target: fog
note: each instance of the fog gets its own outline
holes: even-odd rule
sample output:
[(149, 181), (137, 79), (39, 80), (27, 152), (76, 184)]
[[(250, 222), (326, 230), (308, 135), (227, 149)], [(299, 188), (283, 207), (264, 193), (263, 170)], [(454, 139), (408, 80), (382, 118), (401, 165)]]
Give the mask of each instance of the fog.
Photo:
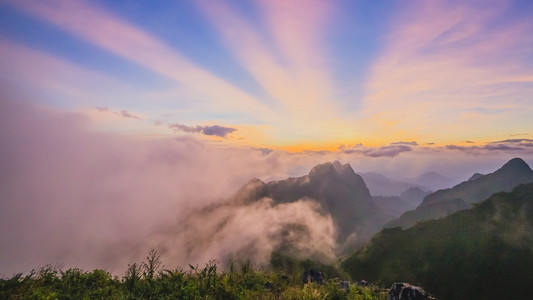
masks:
[(392, 147), (370, 151), (344, 151), (320, 153), (307, 152), (294, 154), (247, 147), (232, 147), (203, 141), (194, 136), (183, 135), (162, 139), (141, 139), (93, 130), (90, 119), (80, 113), (68, 113), (25, 102), (2, 99), (0, 105), (0, 276), (23, 272), (48, 264), (89, 269), (104, 268), (118, 274), (126, 270), (127, 264), (143, 260), (150, 248), (158, 250), (165, 265), (171, 267), (201, 264), (213, 259), (221, 261), (231, 258), (248, 258), (256, 265), (267, 265), (271, 251), (286, 242), (292, 243), (298, 252), (327, 259), (334, 259), (336, 231), (330, 216), (322, 214), (313, 199), (304, 199), (294, 203), (272, 206), (271, 200), (264, 199), (248, 206), (232, 204), (231, 195), (254, 176), (266, 181), (307, 174), (315, 164), (337, 159), (351, 164), (356, 171), (376, 171), (389, 175), (418, 175), (431, 169), (456, 178), (477, 172), (492, 172), (509, 158), (498, 151), (482, 155), (466, 153), (458, 159), (456, 154), (442, 150), (425, 150), (416, 145), (402, 144), (402, 152), (392, 156)]

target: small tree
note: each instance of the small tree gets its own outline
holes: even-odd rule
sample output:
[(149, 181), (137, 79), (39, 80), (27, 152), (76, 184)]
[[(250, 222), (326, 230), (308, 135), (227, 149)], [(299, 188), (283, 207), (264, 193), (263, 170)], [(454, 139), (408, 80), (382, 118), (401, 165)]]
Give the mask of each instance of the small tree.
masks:
[(161, 267), (162, 263), (158, 254), (156, 250), (152, 249), (148, 254), (146, 258), (146, 262), (142, 262), (143, 271), (143, 275), (146, 280), (151, 281), (154, 279), (154, 276), (159, 269)]

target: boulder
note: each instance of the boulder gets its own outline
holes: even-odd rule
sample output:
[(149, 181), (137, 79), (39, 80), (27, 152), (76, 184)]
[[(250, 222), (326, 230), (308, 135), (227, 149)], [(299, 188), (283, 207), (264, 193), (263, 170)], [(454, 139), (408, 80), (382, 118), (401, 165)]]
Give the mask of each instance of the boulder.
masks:
[(304, 284), (315, 282), (319, 284), (323, 284), (324, 282), (324, 276), (322, 272), (317, 270), (311, 269), (307, 269), (302, 275), (302, 279)]
[(389, 299), (392, 300), (428, 300), (428, 297), (425, 291), (420, 287), (411, 285), (407, 283), (394, 283), (391, 288), (389, 292)]

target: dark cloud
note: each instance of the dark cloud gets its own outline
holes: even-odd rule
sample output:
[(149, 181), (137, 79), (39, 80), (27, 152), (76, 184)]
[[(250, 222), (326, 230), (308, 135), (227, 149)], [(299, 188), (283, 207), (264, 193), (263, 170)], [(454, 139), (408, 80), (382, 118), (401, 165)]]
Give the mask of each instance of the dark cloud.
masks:
[(359, 153), (365, 156), (370, 157), (394, 157), (403, 152), (413, 151), (410, 146), (403, 144), (393, 143), (390, 145), (376, 148), (370, 147), (366, 147), (361, 144), (359, 144), (351, 148), (342, 147), (341, 151), (348, 154), (353, 153)]
[(101, 112), (104, 112), (109, 110), (109, 108), (107, 107), (96, 107), (96, 111), (97, 110)]
[(366, 153), (365, 152), (365, 156), (376, 157), (394, 157), (398, 155), (399, 153), (411, 151), (412, 149), (411, 147), (404, 145), (393, 145), (389, 146), (386, 146), (375, 149)]
[(389, 145), (407, 145), (416, 146), (419, 144), (415, 141), (408, 142), (404, 141), (400, 141), (398, 142), (394, 142)]
[(493, 151), (509, 152), (520, 151), (531, 151), (526, 148), (533, 148), (532, 140), (526, 139), (509, 139), (506, 140), (491, 142), (481, 146), (468, 146), (450, 145), (446, 145), (445, 148), (449, 150), (454, 150), (466, 152), (472, 154), (481, 154), (482, 152)]
[(468, 141), (463, 141), (464, 143), (475, 144), (475, 142), (473, 141), (466, 140)]
[(450, 145), (446, 145), (445, 148), (449, 150), (456, 150), (465, 151), (470, 149), (474, 149), (478, 150), (481, 148), (476, 146), (471, 147), (473, 146), (465, 147), (467, 146)]
[(520, 151), (524, 149), (522, 147), (512, 146), (505, 144), (500, 143), (498, 144), (490, 144), (483, 146), (483, 149), (490, 150), (513, 151)]
[(213, 126), (204, 126), (202, 129), (202, 133), (206, 135), (215, 136), (226, 138), (228, 134), (229, 134), (237, 130), (238, 129), (232, 128), (215, 125)]
[(180, 131), (190, 133), (200, 133), (206, 135), (213, 136), (217, 136), (223, 138), (227, 138), (228, 134), (229, 134), (237, 130), (237, 129), (229, 127), (225, 127), (217, 125), (209, 126), (187, 126), (179, 123), (175, 123), (168, 126), (175, 131)]
[(533, 142), (533, 139), (507, 139), (505, 140), (493, 142), (491, 143), (521, 143), (528, 142), (526, 143)]

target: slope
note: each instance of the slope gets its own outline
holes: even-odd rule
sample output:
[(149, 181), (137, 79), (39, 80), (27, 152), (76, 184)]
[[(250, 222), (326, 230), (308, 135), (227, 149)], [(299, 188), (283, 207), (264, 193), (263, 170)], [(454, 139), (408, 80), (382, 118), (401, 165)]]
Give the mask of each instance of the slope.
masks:
[(403, 228), (407, 228), (422, 220), (435, 219), (445, 216), (456, 211), (468, 208), (474, 203), (484, 200), (494, 193), (503, 191), (508, 192), (520, 184), (533, 182), (533, 172), (524, 160), (518, 158), (512, 159), (495, 172), (487, 175), (478, 175), (449, 189), (439, 190), (425, 197), (423, 201), (415, 210), (406, 212), (397, 219), (388, 223), (386, 227), (390, 228), (399, 226)]
[(440, 299), (525, 299), (530, 297), (533, 292), (531, 281), (533, 275), (533, 183), (516, 187), (511, 193), (498, 193), (470, 209), (461, 211), (442, 219), (422, 222), (406, 230), (395, 228), (383, 230), (364, 248), (354, 253), (342, 263), (343, 268), (355, 279), (364, 279), (388, 285), (396, 281), (405, 281), (419, 284), (427, 288)]

